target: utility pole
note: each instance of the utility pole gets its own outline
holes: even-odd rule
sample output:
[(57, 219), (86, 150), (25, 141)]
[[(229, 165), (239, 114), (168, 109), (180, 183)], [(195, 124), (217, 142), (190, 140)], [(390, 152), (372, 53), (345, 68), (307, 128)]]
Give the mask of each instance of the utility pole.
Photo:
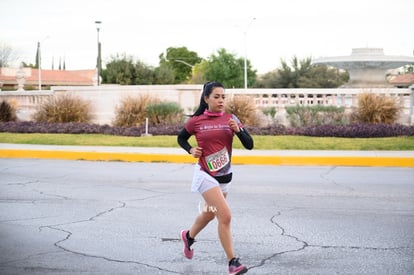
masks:
[(95, 21), (96, 26), (97, 30), (97, 43), (98, 47), (97, 62), (97, 86), (101, 85), (100, 84), (100, 80), (101, 62), (101, 44), (99, 40), (99, 34), (101, 21)]

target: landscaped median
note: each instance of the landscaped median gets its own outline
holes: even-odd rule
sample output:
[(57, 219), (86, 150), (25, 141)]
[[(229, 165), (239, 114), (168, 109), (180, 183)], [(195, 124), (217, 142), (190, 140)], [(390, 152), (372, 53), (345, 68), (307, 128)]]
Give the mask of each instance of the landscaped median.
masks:
[[(340, 151), (274, 150), (249, 150), (234, 149), (232, 160), (234, 164), (259, 165), (289, 165), (340, 166), (373, 166), (396, 167), (414, 167), (414, 151)], [(0, 158), (23, 158), (77, 160), (102, 161), (148, 162), (191, 163), (195, 163), (196, 159), (189, 155), (183, 150), (179, 148), (129, 147), (101, 146), (65, 146), (43, 145), (9, 144), (0, 144)]]

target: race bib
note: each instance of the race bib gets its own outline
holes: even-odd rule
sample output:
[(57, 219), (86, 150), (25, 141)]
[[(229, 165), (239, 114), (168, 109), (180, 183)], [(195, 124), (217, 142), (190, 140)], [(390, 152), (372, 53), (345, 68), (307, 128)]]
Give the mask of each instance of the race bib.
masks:
[(210, 171), (213, 172), (217, 171), (226, 166), (229, 162), (230, 161), (228, 152), (225, 146), (223, 149), (217, 152), (205, 157), (207, 165)]

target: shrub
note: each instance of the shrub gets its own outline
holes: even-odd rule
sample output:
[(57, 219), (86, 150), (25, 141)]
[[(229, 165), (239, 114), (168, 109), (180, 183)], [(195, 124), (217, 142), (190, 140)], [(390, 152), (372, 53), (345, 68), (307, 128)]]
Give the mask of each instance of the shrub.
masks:
[(311, 112), (314, 110), (309, 106), (305, 106), (295, 105), (297, 106), (292, 106), (286, 107), (287, 116), (291, 126), (294, 127), (299, 127), (312, 125), (314, 120), (315, 120), (315, 112)]
[(372, 123), (370, 124), (381, 123), (390, 124), (395, 123), (399, 116), (400, 108), (396, 98), (392, 97), (387, 97), (383, 95), (378, 95), (370, 93), (363, 93), (358, 96), (358, 107), (354, 111), (352, 115), (352, 120), (356, 122), (363, 123)]
[[(250, 134), (255, 135), (294, 135), (309, 136), (332, 137), (362, 138), (377, 137), (408, 136), (414, 136), (414, 125), (409, 126), (398, 124), (391, 125), (387, 124), (352, 124), (348, 125), (326, 125), (296, 128), (286, 128), (282, 125), (275, 125), (264, 127), (246, 127)], [(21, 133), (46, 133), (93, 134), (102, 134), (124, 136), (139, 136), (145, 133), (145, 126), (124, 128), (125, 127), (115, 127), (107, 125), (103, 125), (83, 123), (51, 123), (28, 121), (10, 121), (8, 122), (0, 122), (0, 132)], [(184, 125), (161, 125), (159, 126), (149, 126), (149, 132), (153, 135), (177, 135)]]
[(2, 101), (0, 105), (0, 121), (4, 122), (11, 121), (17, 121), (16, 110), (10, 103), (6, 101)]
[(414, 126), (406, 126), (398, 124), (360, 124), (340, 125), (323, 125), (319, 126), (307, 127), (302, 129), (301, 135), (308, 136), (331, 137), (358, 138), (388, 137), (399, 136), (414, 136)]
[(137, 97), (128, 96), (121, 100), (120, 105), (116, 108), (115, 113), (115, 118), (112, 125), (119, 127), (137, 127), (144, 124), (146, 116), (147, 118), (146, 110), (149, 105), (153, 103), (159, 102), (159, 100), (149, 95), (141, 95)]
[(80, 97), (69, 94), (60, 95), (51, 97), (46, 101), (38, 106), (37, 110), (33, 116), (33, 119), (38, 122), (57, 123), (80, 122), (89, 122), (91, 119), (91, 109), (90, 102), (82, 99)]
[(294, 127), (306, 127), (311, 126), (328, 124), (329, 125), (345, 125), (348, 121), (347, 117), (344, 113), (344, 107), (328, 106), (321, 105), (309, 106), (303, 106), (297, 105), (293, 106), (286, 107), (287, 116), (291, 126)]
[(262, 109), (263, 114), (270, 117), (272, 119), (274, 119), (277, 112), (276, 107), (266, 107)]
[(226, 112), (235, 114), (240, 120), (244, 125), (253, 126), (259, 126), (259, 118), (256, 112), (256, 106), (253, 99), (248, 96), (235, 96), (227, 99), (226, 108)]
[(285, 135), (287, 130), (285, 126), (280, 124), (273, 124), (263, 127), (246, 127), (250, 134), (255, 135), (261, 135), (265, 136), (270, 135)]
[(178, 103), (174, 102), (161, 102), (157, 103), (152, 103), (147, 106), (146, 111), (149, 121), (150, 125), (170, 125), (179, 124), (183, 119), (183, 110)]

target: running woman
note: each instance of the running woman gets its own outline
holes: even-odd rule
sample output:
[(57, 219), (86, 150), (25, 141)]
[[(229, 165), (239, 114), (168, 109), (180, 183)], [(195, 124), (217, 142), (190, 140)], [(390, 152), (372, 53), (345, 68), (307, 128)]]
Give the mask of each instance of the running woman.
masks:
[[(229, 262), (228, 270), (230, 275), (244, 274), (248, 271), (247, 267), (241, 264), (235, 256), (231, 231), (231, 212), (226, 199), (232, 177), (231, 159), (233, 138), (235, 133), (245, 148), (251, 150), (253, 146), (253, 139), (243, 127), (238, 118), (233, 114), (225, 114), (225, 88), (220, 82), (207, 82), (203, 88), (199, 107), (188, 121), (178, 135), (177, 141), (180, 146), (195, 158), (199, 159), (195, 167), (191, 191), (200, 193), (204, 200), (205, 206), (195, 220), (190, 229), (181, 231), (181, 238), (184, 244), (184, 256), (189, 259), (193, 258), (194, 251), (191, 247), (200, 231), (211, 221), (216, 217), (218, 221), (218, 233), (220, 241)], [(194, 134), (198, 145), (194, 148), (189, 144), (188, 139)]]

